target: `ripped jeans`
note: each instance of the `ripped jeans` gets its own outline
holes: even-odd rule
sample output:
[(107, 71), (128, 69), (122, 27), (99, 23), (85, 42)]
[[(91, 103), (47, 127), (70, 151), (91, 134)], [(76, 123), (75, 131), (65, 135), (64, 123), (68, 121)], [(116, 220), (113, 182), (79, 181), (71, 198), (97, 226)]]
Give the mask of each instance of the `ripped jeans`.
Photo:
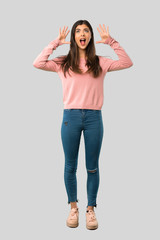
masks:
[(103, 136), (103, 125), (102, 114), (101, 110), (83, 109), (63, 109), (63, 118), (61, 128), (61, 137), (64, 153), (65, 158), (64, 171), (64, 178), (65, 186), (68, 197), (68, 204), (71, 202), (78, 202), (77, 195), (77, 179), (76, 174), (77, 168), (79, 147), (81, 135), (82, 131), (83, 131), (85, 147), (85, 160), (87, 175), (87, 190), (88, 206), (97, 206), (96, 199), (99, 186), (99, 158), (100, 152)]

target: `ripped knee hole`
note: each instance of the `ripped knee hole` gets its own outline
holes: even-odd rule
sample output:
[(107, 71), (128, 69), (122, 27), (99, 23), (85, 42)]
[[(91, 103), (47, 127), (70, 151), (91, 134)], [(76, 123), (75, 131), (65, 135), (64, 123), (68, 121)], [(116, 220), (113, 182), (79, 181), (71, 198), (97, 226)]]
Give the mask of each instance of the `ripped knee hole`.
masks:
[(97, 167), (96, 169), (92, 170), (87, 169), (88, 172), (91, 173), (95, 173), (97, 171)]

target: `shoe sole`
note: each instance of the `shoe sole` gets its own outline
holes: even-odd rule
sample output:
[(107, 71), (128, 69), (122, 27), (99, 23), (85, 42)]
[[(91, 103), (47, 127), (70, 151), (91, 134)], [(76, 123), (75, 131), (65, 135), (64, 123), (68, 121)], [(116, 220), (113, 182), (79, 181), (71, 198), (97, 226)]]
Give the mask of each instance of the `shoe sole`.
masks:
[(95, 230), (99, 227), (97, 226), (91, 226), (93, 227), (86, 225), (86, 228), (89, 230)]
[(71, 228), (75, 228), (79, 226), (79, 223), (75, 224), (70, 224), (67, 222), (66, 221), (66, 225)]

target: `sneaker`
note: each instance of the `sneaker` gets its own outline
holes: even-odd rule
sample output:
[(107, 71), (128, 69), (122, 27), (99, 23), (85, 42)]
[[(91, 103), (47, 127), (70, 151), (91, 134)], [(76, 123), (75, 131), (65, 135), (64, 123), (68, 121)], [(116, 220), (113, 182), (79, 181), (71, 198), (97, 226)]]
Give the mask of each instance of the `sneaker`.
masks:
[(77, 208), (72, 208), (70, 211), (69, 215), (67, 219), (66, 223), (68, 227), (72, 227), (73, 228), (78, 227), (79, 223), (79, 209)]
[(90, 230), (97, 229), (98, 228), (98, 224), (95, 214), (96, 213), (92, 210), (87, 210), (86, 213), (86, 228)]

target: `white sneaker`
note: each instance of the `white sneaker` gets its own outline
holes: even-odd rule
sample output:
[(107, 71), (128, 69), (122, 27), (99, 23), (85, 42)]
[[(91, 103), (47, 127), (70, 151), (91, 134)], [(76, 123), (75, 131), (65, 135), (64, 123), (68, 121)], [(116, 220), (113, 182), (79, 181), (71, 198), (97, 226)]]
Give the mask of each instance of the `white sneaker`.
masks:
[(93, 210), (87, 210), (86, 213), (86, 225), (87, 229), (91, 230), (99, 228), (98, 227), (98, 222), (96, 218), (95, 213)]
[(67, 219), (66, 223), (68, 227), (74, 227), (72, 228), (78, 227), (79, 223), (79, 209), (77, 208), (72, 208), (70, 211), (69, 215)]

